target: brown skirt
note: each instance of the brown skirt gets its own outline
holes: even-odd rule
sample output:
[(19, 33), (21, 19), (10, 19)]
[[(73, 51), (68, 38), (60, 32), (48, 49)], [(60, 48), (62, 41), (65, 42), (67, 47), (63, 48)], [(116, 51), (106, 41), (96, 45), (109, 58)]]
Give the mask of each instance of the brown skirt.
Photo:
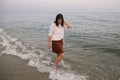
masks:
[(62, 40), (56, 41), (52, 41), (52, 52), (57, 53), (57, 54), (64, 53), (63, 46), (63, 38)]

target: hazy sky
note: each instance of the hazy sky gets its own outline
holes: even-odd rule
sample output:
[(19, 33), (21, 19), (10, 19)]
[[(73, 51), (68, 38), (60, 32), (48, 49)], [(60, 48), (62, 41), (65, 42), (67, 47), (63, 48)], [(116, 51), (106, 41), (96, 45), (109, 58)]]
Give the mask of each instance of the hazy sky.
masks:
[(72, 11), (72, 10), (79, 11), (116, 11), (120, 12), (120, 0), (4, 0), (0, 0), (1, 1), (0, 4), (1, 6), (2, 4), (2, 8), (5, 9), (20, 10), (39, 10), (43, 11), (44, 10), (55, 11), (59, 10), (58, 11), (60, 10), (65, 11), (65, 10)]

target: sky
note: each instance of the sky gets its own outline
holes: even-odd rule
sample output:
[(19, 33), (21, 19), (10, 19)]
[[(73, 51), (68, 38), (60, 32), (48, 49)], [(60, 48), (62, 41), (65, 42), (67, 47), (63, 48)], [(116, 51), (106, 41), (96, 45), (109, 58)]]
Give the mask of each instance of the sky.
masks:
[(80, 12), (85, 11), (105, 11), (120, 12), (120, 0), (0, 0), (0, 6), (2, 10), (6, 10), (21, 11), (28, 11), (26, 10), (31, 11), (82, 11)]

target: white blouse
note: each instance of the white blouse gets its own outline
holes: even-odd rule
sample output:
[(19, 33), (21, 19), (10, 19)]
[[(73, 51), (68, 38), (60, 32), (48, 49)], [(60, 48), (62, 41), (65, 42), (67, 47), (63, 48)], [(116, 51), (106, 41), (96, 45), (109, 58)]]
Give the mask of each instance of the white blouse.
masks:
[(50, 27), (49, 31), (48, 36), (51, 36), (53, 38), (51, 39), (55, 41), (63, 39), (64, 37), (64, 27), (65, 27), (67, 26), (62, 27), (61, 25), (57, 26), (55, 25), (57, 24), (53, 23), (50, 25)]

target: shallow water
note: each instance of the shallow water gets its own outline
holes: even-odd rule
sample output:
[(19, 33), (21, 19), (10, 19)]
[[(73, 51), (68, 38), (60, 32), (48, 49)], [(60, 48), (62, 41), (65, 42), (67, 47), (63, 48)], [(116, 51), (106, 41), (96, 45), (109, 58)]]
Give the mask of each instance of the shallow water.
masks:
[[(62, 66), (61, 67), (60, 75), (64, 78), (60, 79), (58, 75), (59, 80), (65, 79), (72, 80), (79, 80), (88, 77), (89, 77), (88, 80), (119, 80), (120, 78), (120, 13), (82, 13), (78, 12), (80, 13), (64, 13), (65, 19), (66, 19), (72, 23), (73, 27), (69, 30), (65, 29), (65, 36), (64, 43), (65, 57), (63, 61), (65, 65), (70, 67), (64, 68), (66, 67)], [(45, 55), (49, 56), (48, 55), (49, 51), (47, 49), (47, 36), (50, 24), (53, 22), (54, 18), (56, 15), (56, 13), (30, 13), (28, 14), (9, 14), (1, 15), (0, 18), (0, 26), (2, 32), (1, 33), (1, 45), (4, 46), (3, 43), (8, 45), (7, 46), (3, 52), (7, 54), (11, 53), (11, 54), (15, 53), (14, 55), (20, 56), (24, 59), (30, 59), (30, 62), (27, 64), (31, 66), (37, 67), (39, 71), (44, 72), (49, 72), (51, 73), (50, 77), (53, 78), (52, 74), (55, 72), (51, 72), (52, 68), (52, 67), (42, 64), (43, 60), (47, 58), (43, 56)], [(55, 54), (50, 53), (50, 56), (52, 56), (54, 62), (55, 57)], [(4, 36), (8, 35), (12, 38), (9, 39)], [(11, 46), (11, 43), (9, 43), (12, 39), (13, 40), (12, 44), (15, 46)], [(62, 71), (64, 74), (64, 70), (67, 74), (61, 75)], [(71, 75), (75, 77), (70, 77), (71, 79), (66, 78)], [(14, 42), (15, 41), (18, 44), (14, 44)], [(43, 66), (38, 66), (41, 64)], [(2, 30), (3, 28), (4, 30), (3, 32)], [(37, 59), (33, 59), (36, 58), (37, 56)], [(17, 50), (17, 55), (16, 53)], [(76, 79), (79, 78), (81, 79)]]

